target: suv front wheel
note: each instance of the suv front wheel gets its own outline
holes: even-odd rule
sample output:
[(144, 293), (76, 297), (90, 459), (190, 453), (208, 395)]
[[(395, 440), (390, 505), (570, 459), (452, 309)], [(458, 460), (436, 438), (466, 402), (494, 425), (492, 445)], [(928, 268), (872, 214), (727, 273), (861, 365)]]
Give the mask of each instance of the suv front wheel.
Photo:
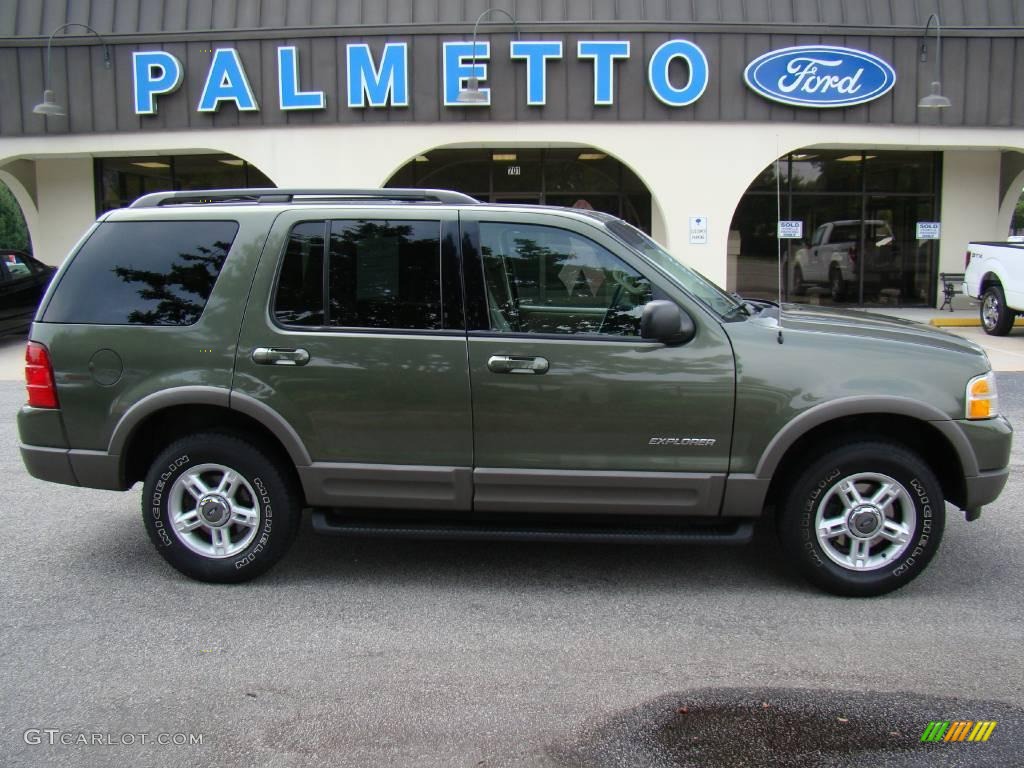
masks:
[(284, 477), (264, 452), (236, 436), (219, 433), (205, 433), (182, 438), (158, 455), (148, 472), (143, 491), (143, 517), (151, 541), (167, 562), (185, 575), (207, 582), (232, 583), (246, 581), (266, 571), (284, 555), (294, 539), (301, 518), (301, 505), (292, 484)]
[(832, 449), (802, 472), (792, 485), (778, 520), (781, 543), (787, 555), (812, 583), (835, 594), (850, 596), (876, 596), (902, 587), (921, 573), (938, 548), (944, 526), (944, 498), (938, 479), (918, 455), (900, 446), (883, 442), (860, 442)]

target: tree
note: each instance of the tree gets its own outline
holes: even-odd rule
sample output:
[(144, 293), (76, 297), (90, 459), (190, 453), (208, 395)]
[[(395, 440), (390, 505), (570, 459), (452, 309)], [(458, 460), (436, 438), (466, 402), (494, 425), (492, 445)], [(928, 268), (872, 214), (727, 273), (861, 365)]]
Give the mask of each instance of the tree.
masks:
[(0, 248), (29, 251), (31, 247), (28, 231), (21, 209), (16, 199), (6, 185), (0, 182)]

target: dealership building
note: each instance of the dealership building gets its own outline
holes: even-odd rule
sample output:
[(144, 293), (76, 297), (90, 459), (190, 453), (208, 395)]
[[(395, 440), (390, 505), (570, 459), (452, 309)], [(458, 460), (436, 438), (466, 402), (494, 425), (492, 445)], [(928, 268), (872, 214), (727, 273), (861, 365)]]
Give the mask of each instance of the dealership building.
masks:
[(967, 241), (1005, 238), (1024, 182), (1024, 4), (1016, 0), (386, 0), (368, 2), (341, 0), (41, 0), (0, 6), (0, 177), (22, 205), (36, 257), (58, 264), (97, 215), (153, 190), (228, 187), (338, 188), (415, 186), (456, 189), (484, 201), (588, 207), (613, 213), (652, 233), (678, 258), (744, 296), (772, 296), (781, 287), (792, 301), (862, 305), (938, 305), (941, 273), (962, 272)]

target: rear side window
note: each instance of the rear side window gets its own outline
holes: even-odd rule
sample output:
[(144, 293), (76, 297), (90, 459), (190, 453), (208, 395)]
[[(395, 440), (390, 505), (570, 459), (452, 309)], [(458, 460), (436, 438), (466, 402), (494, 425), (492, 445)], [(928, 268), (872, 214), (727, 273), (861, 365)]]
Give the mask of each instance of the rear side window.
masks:
[(323, 289), (324, 248), (326, 225), (325, 221), (313, 221), (296, 225), (291, 232), (282, 265), (275, 301), (275, 316), (279, 322), (291, 325), (320, 326), (324, 324)]
[(292, 229), (283, 259), (274, 301), (273, 313), (278, 322), (288, 325), (347, 328), (437, 330), (442, 328), (440, 221), (404, 220), (334, 220), (302, 223)]
[(45, 311), (43, 322), (124, 325), (186, 326), (198, 322), (238, 230), (237, 221), (151, 221), (146, 222), (106, 222), (100, 225), (70, 263)]

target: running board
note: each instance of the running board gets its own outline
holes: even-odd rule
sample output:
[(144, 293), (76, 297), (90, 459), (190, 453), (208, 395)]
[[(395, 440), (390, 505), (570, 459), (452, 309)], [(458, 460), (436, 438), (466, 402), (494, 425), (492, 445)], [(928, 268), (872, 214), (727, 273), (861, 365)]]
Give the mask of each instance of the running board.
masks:
[(437, 525), (381, 522), (376, 524), (347, 521), (341, 516), (327, 510), (313, 509), (312, 528), (322, 534), (367, 538), (424, 539), (478, 541), (498, 540), (503, 541), (585, 543), (652, 544), (677, 544), (692, 543), (734, 545), (746, 544), (752, 539), (753, 523), (749, 522), (685, 528), (574, 528), (514, 527), (506, 524), (486, 525)]

